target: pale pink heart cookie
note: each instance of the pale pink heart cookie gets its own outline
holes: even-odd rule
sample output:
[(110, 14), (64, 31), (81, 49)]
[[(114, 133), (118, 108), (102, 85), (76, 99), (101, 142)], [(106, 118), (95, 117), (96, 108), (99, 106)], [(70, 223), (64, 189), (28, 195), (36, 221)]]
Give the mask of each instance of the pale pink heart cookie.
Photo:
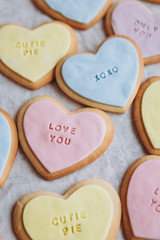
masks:
[(131, 166), (126, 175), (123, 182), (122, 187), (122, 192), (123, 216), (123, 220), (127, 239), (133, 240), (138, 239), (144, 240), (142, 239), (160, 240), (160, 224), (159, 226), (160, 220), (160, 157), (155, 155), (148, 155), (138, 160)]
[(49, 97), (39, 97), (31, 100), (24, 105), (20, 111), (18, 119), (19, 136), (22, 147), (30, 160), (39, 173), (48, 180), (54, 179), (70, 173), (90, 163), (95, 160), (108, 148), (113, 136), (113, 126), (109, 117), (103, 112), (93, 109), (83, 109), (70, 113), (57, 101)]
[(149, 9), (141, 3), (137, 1), (120, 1), (114, 4), (113, 4), (106, 18), (106, 25), (107, 31), (110, 35), (115, 34), (127, 36), (136, 42), (140, 48), (142, 52), (145, 64), (149, 64), (157, 62), (160, 62), (160, 40), (159, 42), (160, 36), (160, 14), (154, 15), (152, 13)]

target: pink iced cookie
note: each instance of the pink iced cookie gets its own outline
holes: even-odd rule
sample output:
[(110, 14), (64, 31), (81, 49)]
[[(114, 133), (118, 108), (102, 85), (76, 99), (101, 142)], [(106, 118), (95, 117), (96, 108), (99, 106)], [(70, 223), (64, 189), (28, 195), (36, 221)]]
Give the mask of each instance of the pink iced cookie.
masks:
[(123, 181), (122, 190), (122, 197), (124, 221), (123, 220), (126, 234), (128, 239), (142, 239), (159, 240), (160, 238), (160, 177), (160, 157), (153, 155), (148, 155), (138, 160), (131, 166), (126, 175)]
[(18, 119), (18, 124), (20, 140), (23, 149), (34, 166), (41, 175), (48, 180), (55, 179), (75, 171), (81, 168), (95, 160), (108, 148), (113, 136), (113, 125), (109, 117), (103, 112), (93, 109), (83, 109), (70, 113), (57, 101), (49, 97), (38, 97), (27, 102), (20, 111)]
[(145, 64), (149, 64), (157, 62), (160, 62), (160, 46), (159, 42), (160, 36), (160, 15), (153, 15), (151, 11), (145, 6), (141, 3), (137, 1), (121, 1), (112, 5), (106, 19), (106, 26), (107, 30), (110, 35), (114, 34), (127, 36), (136, 42), (140, 48), (142, 52)]

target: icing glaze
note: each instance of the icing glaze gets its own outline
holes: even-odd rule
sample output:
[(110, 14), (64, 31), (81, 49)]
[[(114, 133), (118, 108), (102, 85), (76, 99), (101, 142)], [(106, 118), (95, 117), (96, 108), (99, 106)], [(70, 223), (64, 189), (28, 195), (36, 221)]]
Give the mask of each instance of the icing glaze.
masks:
[(131, 224), (133, 232), (135, 237), (158, 240), (160, 239), (160, 229), (159, 227), (160, 211), (160, 162), (159, 160), (150, 160), (143, 163), (136, 169), (131, 178), (128, 189), (127, 200), (127, 205)]
[(134, 40), (139, 46), (142, 52), (144, 58), (155, 56), (160, 54), (160, 46), (159, 42), (160, 34), (160, 15), (154, 15), (154, 16), (150, 13), (147, 8), (137, 1), (126, 1), (118, 4), (114, 9), (111, 18), (111, 24), (115, 34), (117, 34), (127, 36)]
[(10, 150), (11, 142), (11, 133), (9, 124), (5, 117), (0, 113), (0, 176), (1, 178), (4, 169), (7, 162)]
[(103, 140), (107, 130), (106, 125), (103, 118), (101, 118), (98, 114), (90, 112), (82, 112), (74, 114), (67, 115), (61, 108), (54, 103), (46, 100), (39, 100), (32, 104), (27, 110), (25, 114), (23, 123), (25, 136), (28, 143), (30, 147), (36, 156), (46, 169), (51, 173), (64, 169), (75, 164), (84, 159), (88, 156), (100, 146)]
[(55, 23), (48, 23), (33, 30), (29, 30), (17, 25), (6, 25), (0, 29), (0, 57), (3, 63), (9, 68), (18, 74), (22, 76), (31, 82), (35, 82), (41, 78), (54, 68), (59, 60), (64, 57), (68, 50), (70, 46), (71, 40), (70, 34), (66, 27), (61, 24)]
[(45, 240), (43, 239), (51, 240), (55, 239), (64, 240), (62, 239), (71, 240), (89, 240), (106, 239), (112, 221), (113, 215), (113, 204), (108, 192), (101, 187), (94, 185), (86, 185), (75, 192), (66, 200), (50, 196), (40, 196), (35, 198), (28, 203), (25, 207), (23, 214), (23, 223), (26, 230), (31, 239), (38, 240)]
[(68, 87), (80, 95), (91, 100), (102, 103), (114, 106), (124, 107), (127, 103), (135, 87), (137, 81), (139, 70), (139, 61), (136, 49), (128, 40), (121, 38), (112, 38), (105, 42), (100, 48), (96, 55), (87, 54), (83, 54), (75, 55), (66, 60), (62, 67), (62, 72), (63, 78)]
[(142, 117), (143, 123), (148, 136), (153, 147), (157, 149), (160, 149), (160, 93), (160, 81), (156, 81), (149, 86), (144, 93), (142, 100), (142, 107), (141, 105)]
[(60, 13), (69, 19), (82, 23), (87, 24), (98, 15), (98, 14), (104, 6), (106, 4), (107, 0), (93, 0), (95, 1), (89, 0), (80, 0), (82, 1), (76, 0), (69, 0), (66, 2), (65, 2), (62, 0), (44, 0), (48, 5), (51, 8), (56, 11)]

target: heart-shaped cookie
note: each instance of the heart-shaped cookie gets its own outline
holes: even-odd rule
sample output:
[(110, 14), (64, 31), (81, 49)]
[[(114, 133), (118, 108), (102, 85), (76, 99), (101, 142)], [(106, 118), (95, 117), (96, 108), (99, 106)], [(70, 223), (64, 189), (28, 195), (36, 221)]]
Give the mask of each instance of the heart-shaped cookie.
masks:
[(0, 109), (0, 187), (2, 187), (6, 180), (12, 167), (13, 163), (17, 153), (18, 147), (18, 141), (17, 130), (14, 122), (10, 115), (4, 111)]
[(95, 1), (89, 0), (80, 0), (82, 1), (76, 0), (70, 0), (66, 1), (62, 0), (33, 0), (34, 3), (44, 12), (50, 16), (61, 21), (63, 21), (67, 23), (76, 28), (84, 30), (87, 29), (92, 26), (102, 18), (105, 14), (112, 2), (112, 0), (93, 0)]
[(134, 117), (138, 132), (144, 145), (150, 154), (160, 155), (160, 93), (159, 95), (160, 89), (160, 77), (152, 77), (142, 84), (136, 97), (134, 107)]
[(81, 109), (70, 113), (57, 101), (52, 98), (45, 96), (41, 97), (38, 97), (31, 100), (24, 105), (20, 111), (18, 117), (18, 126), (20, 142), (24, 151), (37, 171), (45, 178), (49, 180), (55, 179), (71, 173), (87, 165), (97, 159), (107, 149), (111, 142), (113, 137), (113, 125), (111, 119), (104, 113), (95, 109)]
[(143, 0), (145, 1), (153, 3), (160, 4), (160, 0)]
[(159, 42), (160, 36), (160, 15), (154, 15), (141, 3), (137, 1), (131, 1), (120, 1), (112, 5), (107, 15), (106, 20), (106, 25), (107, 31), (110, 35), (117, 34), (123, 35), (128, 37), (134, 40), (141, 49), (145, 64), (150, 64), (160, 62), (160, 46)]
[(65, 240), (113, 240), (115, 239), (119, 228), (121, 217), (121, 205), (119, 197), (117, 193), (111, 185), (101, 180), (86, 180), (75, 185), (63, 196), (49, 192), (39, 192), (28, 194), (21, 198), (17, 203), (14, 212), (14, 229), (19, 240), (41, 240), (45, 239), (50, 240), (54, 239)]
[(56, 79), (59, 86), (68, 96), (81, 103), (107, 111), (123, 113), (128, 109), (136, 94), (140, 85), (143, 73), (143, 60), (139, 49), (132, 40), (118, 36), (114, 36), (104, 41), (99, 47), (96, 54), (83, 53), (75, 55), (62, 59), (57, 66), (56, 71)]
[(31, 89), (36, 89), (41, 87), (49, 82), (53, 80), (54, 74), (54, 69), (59, 60), (67, 54), (74, 53), (77, 49), (77, 39), (75, 34), (71, 27), (63, 23), (59, 22), (49, 22), (42, 25), (33, 30), (29, 30), (23, 27), (16, 25), (10, 24), (0, 26), (0, 69), (3, 73), (17, 82)]
[(123, 182), (122, 186), (121, 195), (123, 214), (123, 221), (126, 234), (128, 240), (143, 240), (148, 239), (153, 240), (153, 239), (157, 240), (160, 239), (160, 226), (159, 228), (160, 211), (160, 157), (153, 155), (148, 155), (138, 160), (130, 167), (125, 176)]

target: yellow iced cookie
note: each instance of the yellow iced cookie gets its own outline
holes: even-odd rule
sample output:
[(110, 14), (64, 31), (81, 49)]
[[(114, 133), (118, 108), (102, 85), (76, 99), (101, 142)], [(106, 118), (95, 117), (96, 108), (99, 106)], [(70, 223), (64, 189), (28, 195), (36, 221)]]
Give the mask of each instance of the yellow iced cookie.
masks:
[[(68, 53), (75, 52), (77, 47), (77, 40), (72, 29), (67, 25), (63, 24), (59, 22), (51, 22), (40, 26), (33, 30), (29, 30), (21, 26), (9, 24), (10, 25), (5, 25), (0, 28), (0, 56), (1, 62), (0, 67), (3, 73), (24, 85), (23, 80), (26, 80), (28, 84), (31, 83), (36, 83), (36, 82), (44, 79), (44, 84), (40, 83), (40, 86), (43, 85), (47, 82), (51, 81), (53, 78), (53, 71), (56, 65), (60, 59), (64, 57)], [(21, 77), (22, 81), (15, 79), (13, 73)], [(52, 74), (48, 75), (47, 81), (46, 79), (46, 75), (52, 72)], [(26, 84), (26, 86), (30, 86)]]
[(157, 82), (154, 82), (148, 87), (143, 96), (142, 101), (142, 117), (145, 128), (149, 138), (154, 148), (159, 149), (160, 149), (160, 81), (155, 81)]
[(155, 155), (160, 155), (160, 77), (151, 77), (141, 85), (141, 86), (136, 97), (134, 107), (134, 118), (138, 132), (144, 145), (150, 154)]
[(41, 240), (54, 240), (52, 239), (63, 240), (111, 240), (115, 239), (119, 226), (121, 215), (121, 204), (118, 195), (112, 187), (104, 181), (96, 180), (87, 180), (72, 187), (63, 197), (49, 192), (42, 192), (34, 193), (24, 196), (17, 204), (14, 213), (14, 228), (19, 239), (25, 239), (27, 233), (29, 237), (28, 239)]

